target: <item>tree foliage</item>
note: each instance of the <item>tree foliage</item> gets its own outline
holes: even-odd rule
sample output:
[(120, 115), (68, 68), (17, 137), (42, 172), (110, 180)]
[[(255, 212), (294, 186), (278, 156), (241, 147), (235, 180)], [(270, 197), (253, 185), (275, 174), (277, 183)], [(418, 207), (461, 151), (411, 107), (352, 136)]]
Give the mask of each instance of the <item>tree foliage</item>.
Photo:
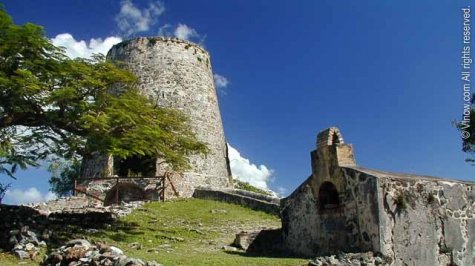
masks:
[(71, 196), (73, 189), (74, 185), (74, 181), (80, 174), (81, 163), (78, 159), (73, 159), (66, 161), (59, 159), (52, 162), (48, 168), (48, 170), (52, 175), (49, 181), (50, 186), (50, 190), (60, 197), (65, 196)]
[(66, 56), (63, 49), (56, 47), (46, 38), (42, 27), (29, 23), (22, 25), (16, 25), (4, 10), (0, 10), (0, 173), (12, 176), (18, 167), (36, 166), (40, 161), (53, 157), (59, 157), (67, 160), (80, 158), (96, 151), (122, 158), (135, 155), (160, 156), (174, 169), (183, 169), (188, 167), (187, 155), (191, 153), (207, 153), (207, 146), (198, 140), (190, 130), (185, 115), (175, 110), (158, 108), (147, 98), (141, 95), (136, 87), (136, 78), (129, 72), (108, 61), (102, 56), (95, 56), (91, 59), (71, 59)]
[(7, 190), (9, 189), (11, 185), (10, 183), (8, 184), (1, 184), (0, 182), (0, 204), (1, 204), (3, 199), (6, 194)]

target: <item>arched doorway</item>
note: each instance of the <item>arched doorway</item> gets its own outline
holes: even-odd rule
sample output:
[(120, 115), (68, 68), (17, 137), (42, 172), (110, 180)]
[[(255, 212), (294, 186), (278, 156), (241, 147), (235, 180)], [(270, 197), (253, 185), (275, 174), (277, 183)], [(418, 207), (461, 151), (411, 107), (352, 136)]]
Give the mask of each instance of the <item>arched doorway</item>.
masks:
[(329, 210), (336, 209), (340, 207), (340, 201), (338, 192), (334, 184), (328, 181), (323, 183), (320, 187), (318, 197), (319, 203), (319, 207), (320, 211), (324, 211)]
[(104, 206), (106, 206), (114, 204), (118, 204), (123, 201), (125, 202), (136, 201), (140, 201), (145, 199), (145, 193), (143, 189), (137, 185), (132, 183), (118, 183), (108, 191), (104, 200)]

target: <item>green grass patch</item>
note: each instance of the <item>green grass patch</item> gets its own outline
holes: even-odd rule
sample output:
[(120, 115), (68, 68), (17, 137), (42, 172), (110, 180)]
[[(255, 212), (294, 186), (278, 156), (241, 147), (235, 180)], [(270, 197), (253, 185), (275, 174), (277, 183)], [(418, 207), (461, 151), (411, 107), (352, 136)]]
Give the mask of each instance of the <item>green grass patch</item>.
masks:
[[(242, 252), (225, 252), (221, 247), (231, 244), (234, 238), (235, 234), (243, 230), (258, 230), (264, 228), (280, 228), (280, 219), (274, 215), (252, 210), (241, 206), (209, 200), (193, 199), (166, 202), (154, 202), (145, 204), (128, 216), (121, 218), (117, 224), (101, 229), (94, 233), (77, 228), (70, 227), (56, 233), (57, 239), (64, 240), (79, 237), (84, 237), (92, 241), (114, 245), (122, 249), (127, 256), (144, 260), (154, 260), (167, 266), (174, 265), (307, 265), (308, 261), (304, 259), (294, 258), (281, 258), (277, 253), (275, 257), (267, 257), (249, 256)], [(10, 256), (5, 259), (7, 265), (17, 265), (18, 261)], [(130, 244), (138, 242), (138, 247)], [(0, 257), (2, 264), (4, 257)]]
[(234, 188), (248, 191), (266, 195), (271, 196), (272, 196), (272, 192), (271, 194), (270, 192), (256, 187), (251, 185), (250, 183), (234, 179)]

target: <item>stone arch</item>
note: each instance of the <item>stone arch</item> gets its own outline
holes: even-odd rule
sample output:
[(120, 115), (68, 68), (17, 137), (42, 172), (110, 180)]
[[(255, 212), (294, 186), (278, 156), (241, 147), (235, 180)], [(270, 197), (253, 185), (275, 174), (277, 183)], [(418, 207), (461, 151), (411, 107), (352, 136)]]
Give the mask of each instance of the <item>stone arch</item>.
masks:
[(331, 127), (321, 132), (317, 135), (317, 148), (324, 146), (330, 146), (338, 144), (344, 144), (344, 142), (342, 134), (341, 134), (339, 129), (335, 127)]
[(146, 200), (146, 193), (141, 187), (136, 184), (132, 183), (119, 183), (114, 186), (108, 191), (104, 200), (104, 206), (108, 206), (114, 204), (118, 204), (123, 201), (125, 202)]
[(336, 187), (332, 182), (327, 181), (323, 183), (322, 183), (319, 189), (318, 195), (318, 199), (319, 207), (320, 211), (324, 211), (329, 210), (336, 209), (340, 207), (340, 200), (338, 191)]

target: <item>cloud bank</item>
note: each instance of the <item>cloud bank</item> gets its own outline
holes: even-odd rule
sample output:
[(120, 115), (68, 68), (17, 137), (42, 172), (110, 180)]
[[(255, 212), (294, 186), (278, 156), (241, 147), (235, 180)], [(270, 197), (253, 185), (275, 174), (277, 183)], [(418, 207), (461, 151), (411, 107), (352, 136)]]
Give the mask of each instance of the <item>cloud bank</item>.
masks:
[(114, 45), (122, 41), (120, 37), (115, 36), (111, 36), (104, 39), (98, 38), (93, 38), (88, 42), (81, 40), (76, 40), (71, 34), (67, 33), (62, 33), (51, 39), (51, 42), (56, 46), (60, 46), (65, 48), (66, 55), (71, 58), (91, 58), (92, 55), (97, 53), (106, 55), (110, 48)]
[[(66, 55), (72, 58), (91, 58), (93, 54), (102, 54), (106, 55), (112, 46), (120, 42), (124, 39), (139, 33), (146, 33), (152, 31), (152, 27), (158, 24), (158, 19), (165, 11), (165, 6), (161, 1), (157, 1), (149, 3), (148, 7), (140, 9), (130, 0), (125, 0), (120, 3), (120, 12), (114, 17), (121, 36), (109, 36), (105, 38), (93, 38), (89, 40), (76, 40), (72, 34), (68, 33), (60, 33), (50, 40), (56, 46), (60, 46), (65, 48)], [(202, 41), (202, 36), (193, 28), (180, 22), (178, 25), (164, 24), (158, 28), (158, 35), (179, 38), (185, 40), (195, 40)], [(219, 75), (214, 79), (219, 78), (217, 84), (218, 88), (223, 88), (227, 86), (229, 80)]]
[(199, 37), (199, 35), (195, 29), (191, 28), (184, 24), (178, 24), (174, 31), (174, 36), (181, 39), (186, 40), (190, 40), (190, 39), (195, 37)]
[(215, 74), (213, 75), (215, 84), (217, 88), (226, 88), (228, 86), (229, 82), (229, 80), (225, 77), (224, 76), (217, 74)]
[(228, 154), (230, 162), (231, 171), (234, 178), (244, 182), (247, 182), (256, 187), (267, 190), (270, 190), (269, 185), (273, 171), (273, 170), (269, 168), (262, 164), (258, 166), (250, 162), (250, 160), (241, 156), (238, 150), (237, 150), (228, 144)]
[(34, 187), (32, 187), (25, 190), (17, 189), (10, 190), (6, 191), (5, 196), (3, 200), (4, 203), (18, 205), (22, 204), (35, 203), (43, 202), (55, 199), (58, 197), (54, 193), (50, 192), (43, 194)]
[(148, 8), (140, 9), (136, 6), (129, 0), (123, 0), (120, 5), (120, 12), (116, 15), (115, 19), (118, 27), (121, 33), (124, 37), (128, 37), (141, 32), (145, 32), (149, 31), (152, 26), (158, 23), (158, 18), (165, 10), (164, 4), (159, 1), (149, 3)]

